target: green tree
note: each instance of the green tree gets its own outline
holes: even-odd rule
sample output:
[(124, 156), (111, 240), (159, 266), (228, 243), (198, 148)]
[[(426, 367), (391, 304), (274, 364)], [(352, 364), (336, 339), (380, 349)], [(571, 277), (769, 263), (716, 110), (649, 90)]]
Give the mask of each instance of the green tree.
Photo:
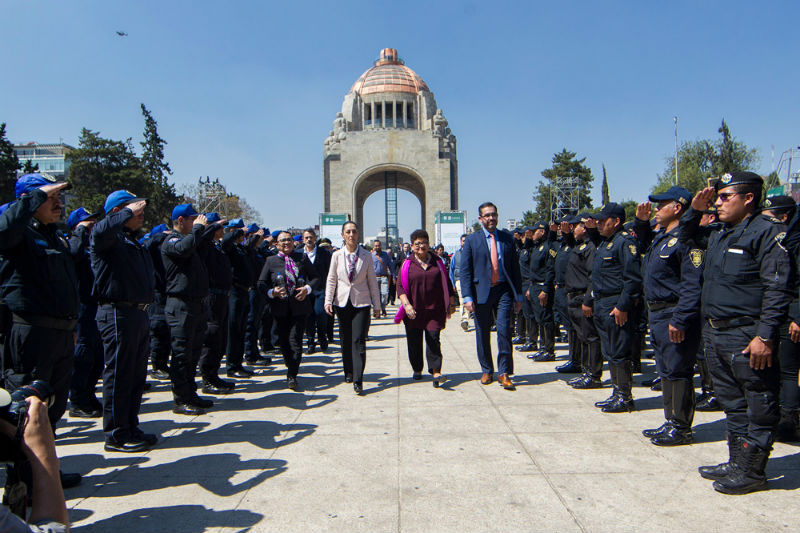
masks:
[(145, 122), (144, 141), (140, 143), (143, 149), (141, 157), (141, 167), (152, 183), (152, 193), (148, 200), (148, 210), (162, 216), (161, 222), (167, 222), (172, 208), (179, 203), (179, 198), (176, 193), (174, 185), (170, 183), (168, 178), (172, 171), (168, 163), (164, 161), (164, 146), (168, 143), (158, 135), (157, 123), (146, 106), (142, 102), (141, 109)]
[[(748, 148), (745, 144), (737, 140), (732, 136), (728, 127), (723, 118), (719, 131), (721, 138), (714, 140), (700, 140), (683, 142), (679, 149), (678, 155), (679, 185), (688, 189), (693, 193), (707, 186), (709, 178), (717, 177), (727, 172), (743, 170), (753, 170), (759, 161), (759, 155), (757, 150)], [(675, 184), (675, 166), (674, 155), (666, 158), (666, 167), (663, 173), (659, 176), (656, 184), (653, 189), (654, 193), (663, 192)]]
[(602, 204), (604, 205), (610, 202), (610, 197), (609, 188), (607, 180), (607, 175), (605, 166), (602, 164), (603, 179), (601, 192), (602, 196)]
[(551, 190), (553, 182), (556, 178), (572, 178), (577, 181), (578, 195), (578, 210), (592, 207), (591, 192), (593, 177), (591, 170), (585, 166), (585, 158), (577, 159), (577, 153), (571, 152), (564, 148), (561, 152), (554, 154), (552, 160), (553, 166), (540, 172), (546, 181), (540, 182), (534, 195), (533, 199), (536, 204), (536, 215), (538, 219), (547, 221), (551, 220), (554, 207), (564, 207), (564, 206), (551, 206)]
[(522, 226), (532, 226), (537, 222), (537, 218), (536, 213), (527, 209), (523, 214), (521, 222), (520, 222)]
[(39, 167), (38, 164), (33, 164), (31, 160), (29, 159), (27, 160), (26, 160), (22, 168), (23, 175), (24, 174), (33, 173), (39, 171)]
[(183, 186), (181, 191), (182, 195), (181, 201), (185, 203), (192, 203), (197, 211), (202, 213), (217, 212), (223, 219), (242, 218), (248, 223), (264, 224), (260, 212), (239, 196), (228, 192), (224, 184), (217, 177), (213, 180), (208, 177), (198, 179), (197, 185), (191, 186)]
[(0, 123), (0, 203), (6, 203), (14, 200), (14, 187), (16, 180), (17, 172), (21, 167), (17, 156), (13, 148), (13, 144), (6, 138), (6, 123)]

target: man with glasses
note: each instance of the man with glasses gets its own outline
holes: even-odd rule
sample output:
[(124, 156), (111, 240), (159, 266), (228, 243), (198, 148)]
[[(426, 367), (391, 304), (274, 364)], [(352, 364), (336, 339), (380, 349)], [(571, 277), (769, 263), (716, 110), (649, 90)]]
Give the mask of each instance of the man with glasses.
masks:
[[(782, 243), (786, 226), (758, 213), (763, 185), (763, 178), (751, 172), (738, 171), (723, 175), (715, 185), (701, 190), (692, 200), (691, 207), (681, 221), (681, 239), (707, 243), (705, 277), (702, 292), (702, 313), (707, 323), (703, 332), (707, 358), (717, 396), (726, 413), (729, 462), (698, 468), (702, 477), (715, 480), (713, 489), (728, 494), (744, 494), (767, 487), (765, 469), (779, 420), (778, 394), (779, 386), (779, 368), (774, 362), (774, 346), (793, 295), (789, 287), (791, 271), (790, 258)], [(725, 224), (723, 228), (708, 234), (698, 223), (715, 196), (719, 220)]]
[(388, 302), (389, 285), (394, 277), (394, 263), (387, 253), (382, 251), (382, 244), (380, 240), (374, 239), (372, 250), (373, 260), (373, 265), (378, 283), (381, 301), (381, 312), (382, 316), (386, 316), (386, 306)]
[[(316, 349), (316, 343), (318, 338), (321, 351), (327, 354), (328, 346), (327, 330), (328, 326), (328, 316), (324, 309), (324, 281), (312, 292), (311, 301), (314, 310), (307, 320), (306, 332), (309, 354), (313, 354)], [(327, 280), (331, 259), (331, 254), (327, 249), (317, 246), (317, 235), (313, 228), (307, 228), (302, 235), (304, 245), (303, 253), (310, 261), (321, 280)]]

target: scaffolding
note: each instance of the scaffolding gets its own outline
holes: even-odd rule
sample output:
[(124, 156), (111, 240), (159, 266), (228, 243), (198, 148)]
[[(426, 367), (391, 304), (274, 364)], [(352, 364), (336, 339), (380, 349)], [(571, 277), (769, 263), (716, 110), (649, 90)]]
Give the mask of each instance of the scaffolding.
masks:
[(227, 218), (227, 213), (225, 213), (225, 203), (224, 201), (227, 197), (227, 192), (225, 186), (220, 183), (218, 179), (213, 181), (207, 179), (204, 181), (200, 180), (198, 184), (198, 195), (195, 209), (201, 213), (208, 213), (215, 212), (219, 213), (222, 218)]
[(555, 177), (551, 182), (549, 190), (550, 192), (550, 222), (555, 222), (559, 221), (568, 215), (576, 215), (580, 209), (580, 182), (579, 178), (571, 176)]
[(397, 188), (397, 172), (391, 171), (386, 171), (384, 175), (385, 205), (385, 237), (386, 235), (385, 249), (388, 250), (398, 241), (399, 234), (398, 229)]

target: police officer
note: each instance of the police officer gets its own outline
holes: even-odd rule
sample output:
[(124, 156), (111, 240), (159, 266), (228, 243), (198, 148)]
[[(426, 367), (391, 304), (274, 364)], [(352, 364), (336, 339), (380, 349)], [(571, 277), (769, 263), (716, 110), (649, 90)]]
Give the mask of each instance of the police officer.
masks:
[(228, 377), (246, 378), (252, 376), (252, 372), (243, 366), (245, 335), (250, 304), (251, 283), (255, 276), (254, 267), (249, 251), (244, 245), (245, 234), (244, 229), (245, 225), (241, 217), (229, 221), (221, 243), (222, 249), (226, 254), (231, 265), (232, 279), (229, 301), (229, 323), (226, 356), (226, 368)]
[(681, 239), (701, 239), (699, 220), (715, 196), (719, 219), (725, 226), (709, 236), (705, 261), (705, 275), (702, 293), (702, 313), (707, 322), (704, 334), (708, 363), (713, 376), (716, 394), (726, 413), (729, 461), (718, 465), (699, 467), (701, 477), (714, 480), (714, 490), (729, 494), (743, 494), (766, 487), (765, 469), (779, 420), (778, 394), (780, 385), (778, 365), (774, 364), (774, 346), (793, 295), (790, 288), (791, 260), (781, 241), (785, 234), (785, 226), (758, 212), (763, 182), (761, 177), (751, 172), (738, 171), (724, 174), (714, 186), (703, 189), (693, 198), (690, 209), (681, 221)]
[[(512, 344), (523, 344), (515, 349), (522, 352), (532, 352), (537, 351), (538, 335), (538, 327), (534, 328), (534, 315), (533, 304), (528, 298), (524, 298), (520, 311), (515, 314), (516, 320), (516, 337), (512, 339)], [(530, 277), (529, 273), (530, 253), (533, 246), (533, 237), (534, 229), (531, 225), (521, 229), (521, 238), (517, 241), (515, 231), (515, 241), (522, 282), (522, 290), (524, 294), (530, 287)]]
[(151, 376), (156, 379), (163, 380), (169, 380), (169, 359), (171, 351), (171, 344), (169, 326), (166, 321), (164, 310), (166, 302), (166, 275), (161, 252), (161, 248), (169, 230), (165, 224), (159, 224), (153, 228), (143, 243), (150, 256), (154, 271), (154, 289), (153, 302), (148, 309), (148, 314), (150, 321), (150, 352)]
[(172, 212), (173, 229), (167, 236), (161, 249), (167, 280), (165, 314), (170, 328), (172, 351), (170, 370), (174, 401), (173, 412), (177, 414), (196, 415), (205, 413), (205, 409), (213, 406), (213, 401), (198, 397), (196, 390), (195, 375), (200, 350), (206, 327), (206, 311), (202, 303), (208, 295), (209, 283), (207, 270), (198, 250), (210, 246), (214, 234), (221, 225), (215, 224), (207, 225), (207, 217), (198, 214), (191, 204), (182, 204), (175, 207)]
[[(665, 423), (657, 429), (647, 429), (642, 432), (653, 444), (665, 446), (689, 444), (693, 441), (691, 428), (694, 414), (695, 400), (693, 382), (695, 360), (701, 334), (699, 316), (703, 266), (703, 251), (678, 240), (679, 219), (691, 203), (691, 193), (685, 188), (674, 186), (664, 193), (649, 195), (649, 201), (637, 205), (635, 234), (646, 254), (643, 262), (644, 294), (649, 312), (649, 322), (656, 363), (661, 383)], [(656, 205), (655, 220), (660, 229), (653, 233), (650, 222), (651, 202)]]
[(532, 247), (529, 252), (528, 265), (528, 278), (529, 284), (525, 292), (526, 299), (532, 303), (534, 319), (538, 325), (542, 340), (540, 351), (528, 357), (537, 362), (555, 361), (554, 344), (555, 344), (554, 333), (553, 300), (554, 286), (554, 263), (556, 252), (551, 246), (547, 239), (548, 227), (545, 222), (539, 221), (533, 227)]
[(108, 195), (104, 207), (106, 217), (94, 226), (91, 236), (91, 250), (92, 268), (95, 276), (93, 294), (98, 299), (97, 322), (103, 342), (105, 367), (103, 373), (103, 428), (105, 435), (105, 451), (139, 452), (147, 449), (157, 442), (157, 436), (140, 431), (138, 416), (146, 380), (149, 332), (148, 306), (153, 302), (154, 274), (149, 254), (133, 235), (143, 226), (146, 201), (125, 190), (118, 190)]
[(265, 329), (272, 330), (272, 320), (264, 325), (264, 314), (269, 312), (267, 299), (256, 288), (257, 278), (263, 267), (267, 256), (271, 255), (263, 245), (265, 232), (254, 223), (246, 227), (247, 233), (246, 246), (253, 264), (254, 276), (249, 285), (251, 289), (249, 293), (250, 299), (250, 304), (245, 335), (245, 360), (251, 365), (263, 365), (268, 363), (261, 355), (259, 342)]
[(629, 412), (635, 409), (632, 394), (632, 363), (630, 357), (630, 347), (633, 334), (632, 329), (636, 326), (629, 317), (637, 299), (641, 297), (641, 265), (637, 242), (623, 228), (625, 217), (624, 207), (616, 203), (608, 203), (594, 216), (598, 223), (597, 228), (603, 240), (597, 248), (592, 269), (592, 292), (585, 296), (584, 304), (588, 306), (593, 301), (591, 312), (600, 338), (603, 356), (609, 363), (613, 393), (608, 399), (594, 404), (607, 413)]
[(103, 372), (103, 347), (96, 321), (97, 301), (92, 294), (94, 280), (89, 251), (90, 233), (100, 213), (89, 213), (84, 207), (79, 207), (70, 214), (67, 220), (67, 225), (71, 232), (69, 239), (69, 250), (74, 259), (78, 280), (80, 304), (75, 342), (73, 375), (70, 386), (70, 417), (89, 418), (101, 417), (103, 408), (95, 393), (96, 384)]
[[(695, 410), (698, 411), (720, 411), (721, 408), (714, 392), (713, 379), (711, 375), (705, 355), (705, 349), (704, 344), (701, 340), (697, 355), (697, 367), (701, 382), (701, 393), (697, 396)], [(721, 229), (724, 225), (717, 220), (717, 211), (715, 206), (711, 205), (703, 214), (700, 221), (700, 226), (706, 228), (705, 232)]]
[(213, 212), (206, 214), (207, 223), (218, 226), (213, 237), (212, 245), (199, 248), (200, 255), (204, 261), (209, 277), (209, 294), (207, 298), (208, 319), (199, 361), (200, 372), (202, 379), (202, 391), (207, 394), (228, 394), (235, 388), (234, 383), (219, 378), (220, 363), (227, 343), (229, 319), (229, 295), (232, 285), (232, 273), (231, 264), (227, 254), (222, 250), (221, 241), (224, 230), (222, 226), (227, 221), (221, 219), (218, 213)]
[[(555, 322), (564, 326), (567, 336), (569, 360), (565, 363), (556, 367), (556, 371), (560, 373), (581, 373), (581, 351), (579, 342), (568, 311), (568, 299), (565, 279), (571, 253), (574, 243), (574, 237), (570, 238), (573, 230), (573, 225), (581, 221), (577, 216), (569, 215), (560, 221), (559, 228), (561, 232), (561, 240), (552, 242), (553, 249), (557, 251), (554, 264), (555, 295), (554, 300), (554, 314)], [(551, 225), (550, 236), (554, 236), (556, 232), (556, 225)]]

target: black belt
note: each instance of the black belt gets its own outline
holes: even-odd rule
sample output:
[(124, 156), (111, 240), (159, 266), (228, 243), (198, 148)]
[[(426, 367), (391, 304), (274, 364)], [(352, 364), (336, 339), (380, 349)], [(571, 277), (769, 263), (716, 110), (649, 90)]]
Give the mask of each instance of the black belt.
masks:
[(77, 323), (77, 318), (65, 318), (67, 319), (53, 317), (42, 315), (29, 315), (21, 316), (13, 312), (13, 322), (19, 324), (37, 327), (67, 331), (73, 331)]
[(665, 309), (677, 305), (677, 301), (648, 301), (647, 304), (649, 311), (657, 311)]
[(750, 325), (757, 323), (755, 319), (751, 317), (735, 317), (737, 318), (725, 319), (707, 319), (708, 324), (715, 330), (721, 330)]
[(115, 301), (101, 300), (99, 303), (102, 305), (110, 305), (118, 307), (127, 308), (132, 308), (140, 310), (145, 311), (149, 308), (151, 304), (139, 303), (127, 301)]
[(573, 298), (579, 296), (584, 296), (586, 292), (585, 290), (581, 291), (573, 291), (567, 292), (567, 295), (569, 298)]
[(597, 292), (593, 292), (593, 297), (597, 298), (618, 297), (621, 293), (611, 293)]
[(209, 293), (212, 294), (216, 295), (225, 296), (229, 294), (228, 290), (219, 289), (215, 288), (209, 288)]
[(237, 288), (241, 290), (249, 292), (253, 288), (243, 284), (235, 282), (232, 283), (233, 287)]

